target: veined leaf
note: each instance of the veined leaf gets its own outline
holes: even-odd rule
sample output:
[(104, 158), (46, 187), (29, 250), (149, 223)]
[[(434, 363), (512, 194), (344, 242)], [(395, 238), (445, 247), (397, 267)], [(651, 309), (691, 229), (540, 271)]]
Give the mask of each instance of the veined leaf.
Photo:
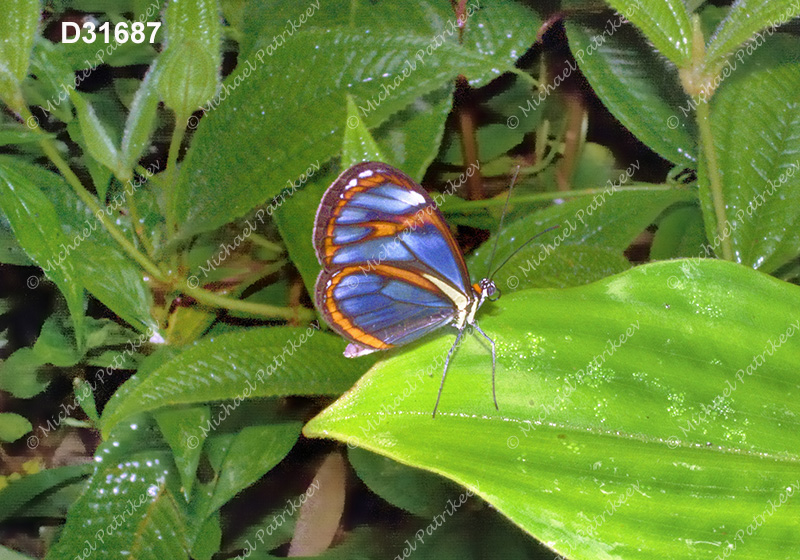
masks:
[(732, 263), (714, 260), (666, 262), (643, 266), (587, 286), (560, 290), (521, 290), (481, 310), (477, 320), (498, 345), (497, 392), (500, 411), (494, 409), (491, 394), (491, 353), (480, 337), (468, 337), (451, 362), (438, 414), (431, 419), (443, 362), (453, 336), (441, 336), (401, 351), (376, 365), (354, 388), (304, 427), (306, 436), (333, 438), (445, 476), (471, 489), (530, 534), (569, 559), (712, 559), (733, 548), (742, 558), (793, 558), (797, 543), (795, 522), (800, 511), (800, 462), (798, 429), (800, 385), (796, 365), (800, 359), (800, 288)]
[[(16, 158), (4, 156), (0, 159), (0, 209), (9, 221), (19, 243), (29, 256), (44, 270), (48, 277), (59, 287), (67, 302), (74, 325), (78, 344), (82, 346), (85, 333), (84, 322), (84, 304), (83, 285), (79, 274), (68, 259), (61, 262), (59, 257), (64, 253), (63, 247), (70, 242), (61, 230), (61, 219), (54, 206), (28, 174), (19, 171), (29, 165)], [(38, 278), (30, 277), (28, 283), (29, 287), (34, 288), (38, 285)]]
[(94, 470), (85, 492), (70, 508), (66, 523), (57, 542), (48, 551), (47, 559), (59, 560), (79, 556), (106, 559), (119, 558), (122, 551), (128, 551), (131, 558), (159, 560), (166, 558), (179, 560), (189, 558), (185, 527), (185, 511), (180, 509), (180, 498), (176, 499), (175, 492), (179, 485), (170, 453), (153, 446), (158, 440), (149, 424), (137, 421), (121, 427), (97, 449), (94, 464)]
[[(365, 33), (363, 28), (337, 27), (322, 30), (303, 27), (284, 39), (292, 44), (277, 49), (271, 45), (240, 61), (238, 70), (227, 79), (218, 98), (210, 101), (183, 165), (174, 195), (181, 203), (178, 217), (185, 235), (218, 227), (277, 195), (287, 182), (295, 181), (314, 161), (324, 164), (339, 152), (346, 120), (346, 92), (352, 95), (368, 128), (374, 128), (418, 98), (439, 89), (460, 74), (467, 76), (473, 85), (483, 85), (503, 71), (513, 70), (516, 58), (525, 52), (535, 39), (536, 27), (534, 14), (517, 4), (497, 1), (471, 15), (466, 45), (458, 45), (457, 29), (442, 28), (446, 41), (432, 41), (429, 25), (393, 20), (406, 28)], [(423, 4), (432, 14), (450, 9), (447, 3)], [(385, 4), (370, 7), (377, 19)], [(220, 145), (237, 150), (233, 155)], [(302, 67), (296, 65), (296, 60), (304, 60)]]
[(40, 12), (39, 0), (8, 0), (0, 11), (0, 37), (4, 37), (0, 42), (0, 98), (16, 112), (20, 111), (24, 106), (24, 101), (20, 94), (20, 84), (26, 76), (29, 64), (34, 38), (36, 34)]
[(714, 35), (709, 41), (706, 50), (706, 67), (715, 72), (722, 67), (728, 57), (739, 47), (752, 39), (758, 32), (763, 30), (765, 36), (772, 36), (777, 28), (800, 15), (800, 4), (795, 0), (771, 0), (767, 2), (756, 0), (738, 0), (731, 8), (727, 16), (719, 25)]
[(698, 180), (707, 236), (713, 249), (717, 249), (726, 237), (730, 237), (734, 258), (738, 262), (768, 272), (774, 271), (800, 254), (800, 102), (796, 94), (800, 87), (800, 49), (795, 38), (779, 35), (760, 48), (724, 82), (711, 101), (711, 125), (721, 182), (720, 203), (724, 205), (726, 221), (720, 228), (714, 211), (706, 153), (702, 157)]
[[(692, 30), (689, 15), (682, 0), (607, 0), (611, 5), (639, 28), (658, 50), (662, 54), (679, 67), (685, 66), (691, 58), (691, 42)], [(613, 32), (613, 22), (610, 27)], [(610, 24), (605, 24), (608, 29)]]
[[(42, 168), (8, 156), (0, 156), (0, 167), (5, 168), (13, 167), (44, 192), (41, 196), (54, 208), (54, 219), (61, 237), (50, 236), (48, 250), (37, 263), (47, 270), (54, 270), (58, 274), (68, 270), (94, 296), (123, 319), (142, 332), (158, 330), (158, 325), (150, 315), (152, 300), (151, 292), (143, 271), (122, 250), (97, 218), (77, 196), (63, 178)], [(115, 220), (119, 217), (118, 209), (126, 196), (137, 196), (135, 191), (128, 187), (126, 193), (106, 207), (105, 211)]]
[(603, 103), (617, 119), (648, 147), (666, 159), (678, 165), (694, 166), (696, 161), (696, 129), (691, 101), (684, 92), (675, 66), (648, 49), (643, 40), (628, 26), (624, 26), (596, 47), (593, 38), (603, 35), (603, 30), (595, 21), (568, 21), (566, 27), (571, 49), (582, 71)]
[(347, 389), (371, 364), (373, 360), (354, 362), (343, 357), (342, 353), (344, 342), (337, 336), (319, 332), (317, 328), (272, 327), (250, 329), (207, 338), (160, 366), (141, 381), (135, 376), (119, 389), (106, 407), (102, 418), (103, 429), (106, 433), (121, 420), (135, 413), (153, 410), (170, 405), (196, 403), (270, 396), (338, 394)]

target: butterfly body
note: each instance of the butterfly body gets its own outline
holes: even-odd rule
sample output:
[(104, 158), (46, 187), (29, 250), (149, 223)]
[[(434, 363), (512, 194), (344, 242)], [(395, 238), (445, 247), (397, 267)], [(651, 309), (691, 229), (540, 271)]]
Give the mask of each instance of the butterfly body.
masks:
[(458, 336), (445, 361), (445, 375), (449, 360), (467, 326), (472, 325), (491, 342), (494, 368), (494, 343), (475, 323), (476, 313), (484, 301), (496, 293), (495, 284), (488, 278), (471, 285), (463, 257), (440, 212), (426, 191), (404, 173), (384, 163), (364, 162), (353, 166), (342, 173), (326, 191), (317, 212), (314, 231), (314, 245), (322, 270), (317, 280), (315, 294), (317, 306), (330, 326), (349, 341), (345, 356), (354, 357), (407, 344), (445, 325), (451, 325), (458, 329)]

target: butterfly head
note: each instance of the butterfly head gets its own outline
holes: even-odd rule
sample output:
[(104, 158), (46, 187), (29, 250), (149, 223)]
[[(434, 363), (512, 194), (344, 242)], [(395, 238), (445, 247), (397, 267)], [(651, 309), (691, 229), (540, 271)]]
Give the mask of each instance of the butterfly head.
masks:
[(480, 282), (473, 285), (473, 289), (474, 289), (479, 298), (479, 305), (483, 303), (485, 300), (494, 301), (500, 298), (500, 291), (496, 286), (493, 280), (484, 277)]

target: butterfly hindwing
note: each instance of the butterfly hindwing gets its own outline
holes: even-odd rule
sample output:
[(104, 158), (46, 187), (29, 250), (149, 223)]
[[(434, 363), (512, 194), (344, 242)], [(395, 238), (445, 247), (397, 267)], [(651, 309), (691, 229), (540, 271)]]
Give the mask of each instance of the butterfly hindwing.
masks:
[(372, 271), (364, 274), (359, 268), (347, 267), (333, 271), (323, 270), (317, 282), (318, 291), (324, 287), (324, 293), (318, 295), (318, 304), (326, 319), (337, 332), (361, 346), (374, 349), (382, 349), (405, 344), (451, 321), (455, 313), (453, 302), (442, 293), (420, 285), (425, 278), (415, 278), (413, 283), (398, 277), (397, 270), (388, 265), (379, 265)]

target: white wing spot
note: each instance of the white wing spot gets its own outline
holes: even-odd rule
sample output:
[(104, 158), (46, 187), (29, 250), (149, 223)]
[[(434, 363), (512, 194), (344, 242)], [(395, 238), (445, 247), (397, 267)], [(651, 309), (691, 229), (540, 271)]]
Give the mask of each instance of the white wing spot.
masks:
[(345, 189), (349, 189), (356, 186), (358, 183), (357, 179), (353, 179), (345, 185)]
[(366, 170), (359, 173), (358, 177), (361, 178), (369, 177), (373, 175), (373, 171), (369, 170)]
[(423, 195), (419, 193), (414, 191), (410, 191), (408, 194), (414, 201), (415, 205), (418, 205), (425, 204), (426, 200)]

